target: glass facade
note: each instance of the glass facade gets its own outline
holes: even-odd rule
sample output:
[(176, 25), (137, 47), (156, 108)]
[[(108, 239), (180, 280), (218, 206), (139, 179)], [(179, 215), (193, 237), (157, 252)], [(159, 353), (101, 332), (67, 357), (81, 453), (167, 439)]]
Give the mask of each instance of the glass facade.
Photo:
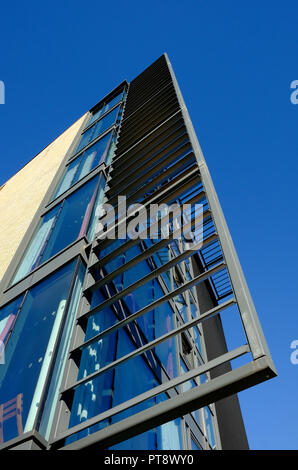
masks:
[(42, 217), (38, 228), (30, 243), (22, 261), (13, 279), (13, 283), (17, 282), (34, 269), (80, 238), (88, 234), (89, 229), (94, 226), (95, 213), (94, 208), (95, 200), (98, 205), (103, 195), (102, 188), (104, 184), (104, 177), (102, 176), (93, 178), (62, 201)]
[[(51, 378), (56, 341), (60, 338), (67, 314), (66, 328), (62, 335), (61, 348), (67, 348), (69, 341), (69, 333), (72, 328), (76, 315), (79, 297), (82, 289), (82, 283), (78, 284), (78, 276), (76, 272), (77, 261), (73, 261), (25, 292), (24, 294), (0, 310), (1, 323), (4, 322), (2, 330), (2, 338), (5, 342), (5, 359), (0, 368), (0, 422), (1, 440), (5, 442), (23, 433), (33, 429), (44, 398), (44, 387)], [(57, 362), (52, 380), (57, 381)], [(79, 275), (82, 279), (83, 266), (81, 264)], [(74, 296), (70, 306), (68, 303), (68, 299)], [(73, 281), (77, 279), (73, 289)], [(14, 321), (10, 323), (12, 316)], [(6, 329), (6, 335), (3, 334)]]
[(84, 263), (80, 262), (77, 268), (77, 272), (73, 281), (73, 285), (72, 292), (69, 298), (69, 305), (66, 319), (65, 320), (63, 330), (59, 344), (57, 348), (57, 353), (53, 370), (48, 386), (38, 430), (47, 439), (49, 439), (50, 434), (53, 421), (63, 374), (67, 358), (67, 354), (71, 339), (81, 296), (86, 269)]
[[(109, 328), (117, 326), (118, 322), (135, 314), (161, 298), (178, 285), (177, 272), (186, 281), (191, 276), (189, 258), (134, 290), (134, 284), (168, 262), (176, 252), (181, 253), (181, 246), (175, 241), (157, 251), (150, 257), (143, 259), (146, 252), (152, 245), (148, 239), (129, 247), (124, 246), (130, 243), (128, 239), (111, 241), (107, 244), (115, 249), (122, 247), (122, 252), (114, 256), (110, 248), (99, 252), (102, 267), (93, 273), (93, 277), (104, 285), (92, 291), (90, 299), (90, 310), (96, 312), (88, 316), (85, 331), (84, 345), (80, 351), (80, 360), (77, 381), (82, 383), (74, 388), (74, 398), (72, 404), (69, 428), (78, 425), (138, 396), (168, 380), (175, 378), (191, 369), (185, 363), (190, 360), (202, 365), (201, 331), (196, 326), (192, 337), (193, 345), (191, 354), (186, 354), (182, 336), (171, 338), (162, 342), (145, 354), (133, 357), (114, 367), (109, 368), (110, 364), (127, 356), (137, 348), (141, 347), (169, 332), (197, 314), (195, 297), (191, 290), (174, 298), (176, 302), (164, 302), (148, 311), (125, 327), (119, 328), (108, 334)], [(192, 448), (191, 440), (186, 445), (186, 422), (184, 417), (165, 424), (114, 446), (110, 449), (165, 449), (179, 449)], [(67, 438), (65, 443), (68, 444), (136, 413), (168, 399), (169, 395), (166, 393), (142, 402), (110, 417)], [(210, 447), (214, 448), (215, 442), (211, 413), (196, 410), (188, 417), (201, 435), (208, 429), (208, 439), (211, 438)], [(200, 385), (200, 378), (185, 382), (181, 387), (181, 393)], [(119, 293), (130, 291), (117, 301)], [(131, 268), (125, 268), (132, 261), (136, 262)], [(109, 261), (104, 263), (105, 255), (109, 255)], [(107, 274), (112, 279), (105, 284)]]
[[(74, 261), (62, 265), (60, 269), (25, 291), (15, 299), (0, 309), (0, 335), (1, 355), (0, 378), (0, 445), (35, 428), (47, 439), (49, 439), (58, 399), (59, 390), (67, 360), (67, 353), (72, 335), (85, 277), (86, 266), (76, 258)], [(96, 211), (103, 198), (107, 179), (100, 170), (102, 164), (110, 165), (114, 153), (117, 135), (115, 129), (108, 132), (109, 128), (118, 124), (121, 117), (121, 108), (119, 104), (124, 95), (122, 91), (111, 100), (107, 100), (89, 120), (87, 130), (83, 132), (78, 146), (66, 166), (51, 200), (59, 198), (59, 202), (41, 217), (37, 228), (29, 243), (12, 281), (13, 285), (51, 258), (69, 247), (77, 240), (85, 236), (89, 242), (93, 241), (97, 220)], [(94, 141), (93, 145), (83, 148)], [(84, 177), (85, 183), (80, 184)]]
[[(155, 413), (197, 390), (212, 380), (209, 369), (197, 370), (208, 362), (205, 332), (200, 318), (209, 308), (219, 307), (226, 298), (230, 299), (233, 293), (223, 254), (195, 154), (170, 77), (166, 75), (160, 82), (154, 71), (152, 80), (146, 78), (147, 71), (139, 84), (122, 84), (92, 109), (85, 126), (79, 133), (49, 191), (49, 199), (39, 211), (32, 227), (30, 240), (23, 245), (7, 285), (10, 298), (0, 309), (0, 346), (4, 344), (4, 363), (0, 367), (0, 442), (6, 442), (28, 431), (37, 430), (50, 444), (52, 449), (77, 445), (90, 435), (109, 428), (117, 435), (104, 447), (105, 437), (99, 439), (100, 447), (111, 450), (195, 450), (220, 448), (216, 409), (212, 403), (197, 410), (189, 407), (182, 408), (185, 413), (156, 416), (145, 429), (138, 421), (144, 414)], [(115, 211), (116, 217), (107, 227), (117, 226), (121, 213), (117, 198), (125, 194), (127, 204), (167, 204), (188, 205), (182, 215), (183, 226), (188, 226), (188, 231), (176, 238), (177, 220), (171, 215), (165, 225), (166, 209), (161, 209), (153, 222), (150, 216), (144, 224), (129, 225), (128, 234), (114, 240), (102, 240), (96, 237), (98, 210), (102, 202), (108, 202)], [(117, 437), (118, 424), (129, 422), (134, 416), (140, 433), (132, 437)], [(199, 226), (194, 226), (195, 215), (192, 206), (195, 202), (201, 205), (202, 215)], [(155, 236), (129, 237), (133, 233), (139, 235), (155, 223)]]
[(67, 167), (60, 183), (54, 195), (53, 199), (55, 199), (87, 175), (101, 164), (104, 163), (109, 164), (114, 149), (116, 137), (115, 133), (108, 133), (102, 138), (77, 157), (71, 161)]
[[(145, 313), (127, 326), (106, 334), (108, 329), (160, 299), (181, 285), (181, 279), (188, 280), (192, 279), (190, 261), (186, 259), (173, 269), (166, 270), (159, 276), (152, 277), (150, 281), (134, 288), (134, 284), (166, 264), (174, 257), (181, 254), (181, 246), (175, 241), (153, 252), (152, 256), (144, 256), (160, 238), (155, 240), (145, 239), (131, 246), (128, 239), (109, 241), (97, 254), (102, 261), (101, 267), (91, 274), (96, 282), (103, 282), (103, 286), (93, 291), (88, 297), (92, 314), (88, 316), (84, 329), (84, 344), (79, 352), (77, 381), (82, 383), (74, 388), (70, 412), (69, 429), (131, 400), (188, 370), (185, 360), (182, 337), (173, 337), (158, 344), (147, 353), (139, 355), (110, 368), (110, 364), (123, 358), (135, 350), (168, 333), (198, 313), (193, 291), (175, 296), (173, 301), (163, 302)], [(82, 133), (80, 141), (55, 193), (54, 198), (66, 191), (104, 161), (108, 166), (112, 161), (114, 149), (108, 150), (116, 140), (116, 135), (110, 132), (99, 138), (101, 134), (120, 118), (121, 108), (118, 104), (123, 92), (95, 110)], [(191, 448), (191, 441), (186, 441), (186, 418), (179, 418), (111, 447), (111, 449), (178, 449)], [(181, 144), (174, 147), (167, 155), (172, 160), (165, 176), (154, 186), (154, 180), (147, 170), (141, 171), (139, 181), (133, 180), (126, 192), (126, 196), (134, 195), (137, 191), (143, 191), (137, 202), (142, 202), (144, 195), (143, 187), (150, 181), (150, 191), (156, 190), (190, 167), (195, 162), (186, 149), (180, 152)], [(68, 444), (170, 398), (169, 393), (163, 393), (104, 419), (67, 438), (64, 444)], [(202, 364), (201, 331), (195, 326), (193, 333), (194, 350), (191, 358)], [(198, 432), (204, 435), (204, 412), (195, 411), (189, 416)], [(95, 234), (96, 219), (94, 215), (98, 204), (96, 199), (87, 236), (91, 241)], [(198, 385), (199, 381), (192, 380), (181, 387), (182, 392)], [(102, 201), (105, 186), (103, 182), (96, 198)], [(161, 176), (165, 170), (163, 166), (155, 176)], [(182, 197), (187, 198), (192, 192), (187, 190)], [(110, 301), (123, 293), (120, 300)], [(104, 282), (106, 275), (111, 279), (108, 283)], [(129, 263), (139, 258), (131, 268)], [(103, 260), (109, 254), (109, 262)], [(200, 185), (194, 189), (200, 191)], [(187, 144), (184, 138), (182, 145)], [(96, 139), (96, 143), (89, 146)]]
[(102, 104), (94, 111), (92, 116), (90, 118), (88, 125), (89, 126), (94, 122), (96, 121), (102, 116), (110, 110), (123, 99), (125, 95), (125, 91), (122, 91), (119, 93), (113, 98), (105, 100), (103, 104)]
[(122, 108), (118, 106), (103, 116), (103, 117), (96, 121), (89, 127), (85, 130), (77, 147), (76, 152), (77, 153), (101, 135), (111, 127), (119, 123), (121, 118)]
[[(121, 120), (122, 112), (121, 100), (125, 98), (125, 93), (122, 91), (114, 97), (105, 101), (94, 113), (90, 118), (80, 137), (78, 146), (72, 154), (70, 161), (66, 165), (64, 172), (51, 199), (53, 201), (65, 193), (65, 198), (56, 205), (42, 217), (11, 283), (15, 284), (40, 265), (85, 235), (91, 243), (92, 242), (96, 225), (96, 209), (102, 201), (105, 185), (105, 176), (101, 173), (77, 189), (77, 185), (84, 178), (100, 169), (101, 164), (110, 165), (114, 154), (117, 137), (117, 129), (106, 132), (113, 126), (117, 126)], [(95, 140), (94, 145), (88, 145)]]

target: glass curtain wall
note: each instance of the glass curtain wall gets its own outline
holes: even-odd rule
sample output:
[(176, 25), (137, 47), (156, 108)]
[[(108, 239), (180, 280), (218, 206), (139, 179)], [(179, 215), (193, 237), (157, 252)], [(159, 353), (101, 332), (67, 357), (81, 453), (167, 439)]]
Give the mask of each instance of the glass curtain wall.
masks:
[[(20, 295), (0, 310), (0, 444), (36, 428), (45, 438), (49, 439), (68, 351), (82, 291), (86, 268), (84, 264), (77, 259), (65, 265)], [(13, 284), (19, 281), (43, 263), (67, 248), (82, 237), (86, 237), (90, 243), (94, 237), (97, 220), (97, 208), (103, 199), (106, 181), (101, 165), (109, 166), (114, 153), (117, 137), (117, 127), (122, 115), (122, 101), (126, 96), (123, 90), (115, 96), (103, 102), (94, 112), (81, 136), (78, 146), (69, 161), (50, 201), (60, 198), (58, 203), (42, 215), (38, 226), (28, 245), (22, 260), (13, 278)], [(79, 184), (84, 178), (86, 182)]]
[[(141, 316), (127, 326), (105, 335), (98, 336), (120, 320), (132, 315), (179, 286), (183, 275), (185, 283), (192, 276), (189, 270), (190, 261), (186, 260), (127, 294), (107, 307), (103, 307), (96, 313), (88, 317), (85, 338), (85, 342), (89, 341), (88, 345), (82, 347), (80, 365), (77, 380), (81, 380), (99, 371), (116, 360), (168, 332), (197, 315), (195, 294), (191, 290), (175, 299), (175, 303), (165, 302)], [(133, 358), (90, 379), (75, 388), (69, 427), (79, 424), (153, 388), (165, 381), (187, 372), (194, 364), (198, 365), (203, 363), (200, 330), (196, 327), (192, 336), (191, 354), (184, 346), (185, 336), (173, 337), (161, 343), (149, 352)], [(104, 284), (104, 278), (123, 266), (131, 260), (141, 255), (150, 244), (146, 239), (115, 257), (94, 274), (98, 281), (102, 280), (104, 285), (95, 290), (92, 294), (90, 310), (102, 304), (167, 262), (176, 254), (180, 252), (179, 243), (175, 241), (157, 252), (151, 257), (140, 262), (116, 275), (111, 282)], [(185, 423), (184, 419), (177, 419), (112, 447), (112, 449), (183, 449), (186, 445), (182, 436)], [(66, 444), (74, 441), (169, 398), (167, 393), (145, 401), (68, 438)], [(214, 447), (215, 443), (210, 409), (206, 406), (205, 415), (200, 411), (195, 411), (191, 415), (202, 435), (208, 433), (209, 446)], [(200, 378), (181, 385), (182, 392), (200, 384)], [(111, 242), (114, 248), (123, 244), (125, 240)], [(204, 420), (208, 412), (208, 426), (206, 431)], [(188, 367), (186, 360), (191, 362), (192, 366)]]
[(89, 127), (85, 130), (79, 143), (75, 153), (77, 153), (106, 131), (112, 126), (118, 124), (121, 118), (122, 112), (122, 106), (118, 106), (108, 113), (103, 116), (103, 117), (96, 121)]
[(116, 134), (114, 132), (110, 132), (70, 162), (67, 166), (60, 183), (53, 197), (54, 200), (87, 175), (101, 164), (104, 163), (108, 164), (110, 160), (114, 150), (116, 138)]
[(87, 235), (89, 228), (93, 226), (95, 222), (95, 215), (94, 206), (95, 202), (99, 204), (103, 195), (103, 188), (105, 185), (105, 179), (102, 174), (90, 180), (80, 188), (65, 199), (42, 217), (39, 225), (28, 247), (24, 257), (13, 279), (13, 283), (17, 282), (34, 269), (80, 238)]
[[(77, 274), (76, 272), (77, 260), (68, 264), (27, 291), (21, 296), (0, 310), (0, 316), (2, 327), (2, 338), (5, 342), (5, 353), (4, 362), (0, 367), (0, 440), (4, 442), (32, 429), (37, 415), (41, 408), (44, 395), (44, 388), (51, 373), (52, 360), (55, 355), (57, 344), (61, 338), (61, 333), (65, 322), (66, 314), (68, 314), (60, 349), (65, 350), (68, 344), (82, 288), (82, 276), (85, 272), (85, 267), (81, 264)], [(57, 378), (61, 373), (61, 352), (60, 354), (60, 371), (57, 362), (53, 380), (57, 382)], [(72, 296), (72, 301), (69, 306), (68, 299)]]
[[(100, 203), (104, 193), (105, 181), (103, 174), (99, 177), (97, 176), (76, 190), (43, 216), (37, 229), (31, 240), (24, 256), (12, 280), (12, 285), (19, 281), (34, 269), (83, 236), (88, 235), (90, 243), (94, 235), (96, 207)], [(102, 164), (110, 165), (115, 149), (117, 137), (116, 129), (110, 129), (118, 125), (121, 119), (123, 108), (122, 101), (126, 98), (123, 90), (114, 97), (105, 101), (93, 113), (81, 137), (72, 159), (67, 165), (63, 175), (51, 199), (54, 200), (70, 189)], [(93, 141), (96, 141), (90, 146)]]

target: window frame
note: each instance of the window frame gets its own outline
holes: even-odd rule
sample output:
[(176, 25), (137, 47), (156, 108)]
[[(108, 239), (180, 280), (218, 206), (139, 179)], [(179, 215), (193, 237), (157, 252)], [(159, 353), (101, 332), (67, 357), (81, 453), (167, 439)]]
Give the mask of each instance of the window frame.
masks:
[[(15, 286), (49, 262), (76, 243), (85, 238), (89, 244), (91, 242), (87, 238), (89, 228), (90, 220), (98, 192), (103, 178), (106, 180), (106, 176), (103, 171), (100, 171), (100, 165), (94, 175), (92, 171), (86, 180), (81, 180), (79, 185), (76, 184), (57, 199), (44, 210), (40, 215), (34, 230), (22, 254), (22, 255), (13, 272), (10, 281), (9, 289)], [(67, 245), (47, 259), (41, 262), (40, 261), (47, 246), (64, 205), (66, 200), (76, 192), (96, 178), (99, 178), (95, 186), (94, 192), (89, 202), (93, 200), (89, 219), (86, 225), (86, 229), (83, 233), (79, 232), (77, 239)], [(18, 271), (26, 256), (30, 246), (42, 223), (42, 219), (50, 212), (59, 206), (50, 230), (47, 236), (46, 244), (42, 251), (39, 255), (34, 264), (34, 268), (25, 275), (16, 281), (14, 280)]]
[[(16, 316), (7, 336), (4, 347), (8, 347), (11, 336), (19, 318), (22, 314), (22, 310), (30, 292), (47, 281), (61, 271), (68, 269), (73, 269), (70, 273), (70, 281), (67, 290), (65, 305), (62, 314), (55, 337), (53, 345), (53, 352), (50, 357), (45, 376), (44, 376), (40, 393), (39, 405), (37, 409), (30, 429), (26, 430), (25, 428), (28, 424), (28, 420), (38, 387), (41, 372), (44, 364), (42, 363), (41, 367), (37, 375), (37, 379), (34, 385), (34, 389), (33, 394), (30, 398), (31, 402), (26, 416), (23, 423), (23, 433), (3, 442), (5, 446), (12, 440), (22, 438), (27, 433), (32, 433), (39, 429), (39, 421), (43, 414), (44, 410), (44, 406), (51, 381), (55, 365), (55, 358), (61, 343), (67, 317), (68, 317), (72, 303), (72, 297), (80, 271), (83, 267), (86, 276), (87, 263), (80, 254), (60, 266), (58, 270), (53, 271), (49, 273), (41, 279), (24, 289), (21, 296), (23, 296), (18, 307)], [(11, 303), (15, 302), (20, 297), (18, 294), (0, 307), (2, 309), (6, 307)], [(74, 317), (73, 328), (75, 325), (75, 321), (81, 301), (81, 295), (73, 313)], [(47, 341), (45, 353), (50, 341), (54, 326), (54, 322)], [(66, 364), (65, 362), (64, 369)]]
[[(91, 115), (82, 134), (95, 124), (97, 122), (110, 112), (117, 106), (121, 106), (120, 105), (124, 100), (126, 91), (124, 87), (123, 87), (121, 92), (117, 93), (113, 96), (107, 99), (106, 99), (92, 109), (91, 114)], [(106, 111), (96, 119), (94, 121), (90, 122), (93, 116), (98, 112), (100, 108), (102, 108), (119, 95), (121, 95), (120, 99), (109, 109)]]
[[(79, 156), (81, 152), (86, 150), (97, 141), (97, 139), (104, 137), (105, 133), (112, 130), (113, 128), (117, 128), (121, 119), (123, 111), (123, 101), (119, 101), (113, 108), (109, 110), (90, 125), (84, 128), (80, 135), (80, 139), (78, 141), (77, 146), (73, 155), (70, 160), (75, 157)], [(119, 108), (114, 121), (111, 125), (94, 138), (89, 141), (84, 147), (78, 149), (81, 143), (81, 141), (85, 133), (89, 131), (92, 127), (96, 127), (99, 121), (104, 119), (118, 107)]]
[[(113, 128), (108, 130), (101, 135), (93, 141), (92, 140), (92, 145), (88, 145), (77, 154), (69, 159), (65, 166), (64, 171), (60, 179), (53, 192), (46, 210), (47, 211), (49, 206), (54, 207), (54, 203), (62, 198), (68, 197), (66, 195), (73, 191), (72, 189), (78, 188), (94, 176), (101, 171), (103, 172), (107, 166), (105, 160), (110, 150), (113, 139), (117, 139), (117, 131)], [(76, 159), (83, 158), (83, 154), (98, 143), (98, 142), (106, 137), (109, 133), (111, 134), (104, 151), (102, 161), (89, 172), (81, 178), (76, 181), (76, 182), (71, 184), (68, 189), (67, 189), (57, 196), (55, 196), (64, 178), (67, 173), (69, 165), (71, 165)], [(75, 178), (78, 168), (73, 178)], [(78, 166), (80, 166), (80, 162)]]

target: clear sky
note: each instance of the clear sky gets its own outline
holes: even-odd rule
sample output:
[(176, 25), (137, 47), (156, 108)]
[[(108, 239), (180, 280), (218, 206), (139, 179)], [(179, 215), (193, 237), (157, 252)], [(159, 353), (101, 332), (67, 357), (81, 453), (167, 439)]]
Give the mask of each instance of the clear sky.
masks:
[(297, 388), (298, 366), (290, 363), (290, 343), (298, 337), (297, 298), (297, 238), (298, 106), (290, 102), (290, 83), (298, 78), (298, 3), (294, 0), (284, 2), (273, 0), (182, 0), (120, 1), (32, 0), (0, 3), (0, 78), (6, 85), (6, 104), (0, 106), (0, 185), (4, 182), (107, 93), (124, 79), (131, 80), (164, 52), (168, 53), (176, 74), (213, 178), (270, 348), (279, 373), (278, 378), (239, 393), (250, 446), (254, 449), (298, 449), (298, 411)]

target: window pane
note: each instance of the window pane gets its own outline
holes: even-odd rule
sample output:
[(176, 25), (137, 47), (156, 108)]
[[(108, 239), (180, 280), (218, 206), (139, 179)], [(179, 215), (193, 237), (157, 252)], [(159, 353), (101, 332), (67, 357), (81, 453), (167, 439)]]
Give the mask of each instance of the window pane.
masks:
[(65, 325), (63, 331), (58, 352), (55, 361), (55, 365), (52, 376), (42, 417), (41, 424), (38, 431), (48, 440), (57, 402), (63, 373), (67, 358), (67, 354), (75, 321), (83, 286), (84, 278), (86, 270), (85, 265), (81, 262), (73, 291), (71, 295), (71, 302), (68, 311)]
[(123, 92), (122, 92), (119, 94), (114, 98), (109, 101), (98, 109), (93, 115), (88, 123), (88, 126), (100, 118), (100, 116), (107, 112), (110, 109), (117, 103), (119, 102), (123, 95)]
[(119, 102), (122, 97), (123, 93), (122, 91), (121, 93), (114, 98), (109, 101), (103, 108), (103, 113), (107, 112), (110, 109)]
[(83, 153), (81, 160), (81, 164), (72, 184), (77, 182), (94, 169), (100, 164), (101, 164), (111, 137), (111, 133), (109, 133), (101, 139), (95, 144)]
[(83, 148), (92, 140), (92, 136), (94, 132), (95, 128), (95, 126), (93, 126), (85, 132), (82, 136), (81, 140), (76, 150), (76, 153), (80, 151)]
[(106, 183), (106, 181), (103, 175), (102, 175), (97, 193), (97, 195), (96, 200), (94, 205), (89, 223), (89, 227), (87, 235), (87, 237), (90, 242), (93, 241), (98, 220), (97, 209), (103, 200)]
[(114, 155), (116, 144), (117, 137), (115, 133), (114, 134), (112, 138), (111, 143), (109, 147), (108, 151), (105, 158), (104, 159), (106, 166), (110, 165), (113, 157)]
[[(182, 421), (180, 417), (176, 419), (168, 422), (162, 425), (157, 428), (157, 449), (168, 450), (178, 450), (184, 448), (183, 444), (182, 429)], [(168, 398), (163, 394), (156, 397), (157, 403), (159, 403), (166, 400)]]
[(97, 122), (83, 134), (80, 142), (76, 150), (77, 153), (93, 140), (105, 131), (111, 126), (115, 123), (119, 109), (119, 106), (114, 109), (114, 110), (110, 112)]
[[(3, 428), (5, 441), (13, 438), (22, 433), (30, 430), (35, 418), (43, 387), (53, 353), (54, 346), (62, 319), (74, 271), (75, 261), (29, 290), (17, 319), (11, 335), (5, 349), (5, 364), (0, 366), (0, 404), (13, 407), (19, 413), (4, 421)], [(16, 402), (17, 398), (19, 402), (19, 407)], [(14, 400), (13, 405), (8, 405)]]
[(39, 265), (44, 262), (87, 233), (97, 192), (97, 188), (99, 177), (95, 177), (72, 194), (43, 217), (39, 227), (30, 244), (13, 280), (13, 283), (17, 282)]
[(41, 258), (41, 262), (44, 262), (80, 237), (86, 233), (88, 220), (92, 209), (92, 202), (94, 203), (93, 197), (95, 192), (98, 181), (98, 178), (94, 178), (75, 192), (65, 200), (44, 252)]
[(204, 413), (206, 428), (208, 440), (212, 448), (215, 448), (216, 445), (214, 432), (212, 420), (212, 415), (208, 406), (204, 407)]
[(70, 188), (73, 183), (74, 178), (76, 174), (82, 157), (80, 156), (68, 165), (66, 172), (55, 194), (54, 195), (53, 199), (57, 198), (59, 196), (68, 189)]
[[(194, 380), (189, 380), (191, 381), (184, 382), (181, 386), (182, 392), (185, 392), (189, 390), (198, 386)], [(181, 374), (184, 374), (188, 372), (189, 370), (184, 361), (181, 358), (180, 362), (181, 370)], [(191, 412), (191, 413), (193, 417), (197, 422), (200, 426), (200, 417), (199, 410), (198, 410)]]
[[(159, 384), (153, 373), (142, 357), (138, 356), (122, 364), (81, 385), (76, 388), (72, 407), (69, 427), (73, 426), (137, 395)], [(81, 360), (78, 378), (84, 377), (92, 371), (96, 370), (134, 350), (134, 346), (128, 334), (122, 329), (118, 333), (110, 334), (108, 341), (100, 341), (93, 343), (92, 347), (88, 347), (84, 349)], [(112, 417), (110, 422), (113, 423), (155, 404), (155, 398), (137, 405)], [(82, 437), (87, 434), (91, 433), (105, 426), (109, 423), (104, 421), (67, 439), (67, 443)], [(140, 436), (137, 436), (134, 443), (137, 449), (137, 442)], [(102, 324), (100, 316), (97, 321)]]
[(94, 135), (92, 136), (92, 140), (98, 136), (106, 130), (115, 123), (116, 119), (119, 109), (119, 107), (117, 107), (103, 118), (96, 123), (94, 127), (95, 127)]
[[(59, 186), (52, 199), (53, 200), (55, 199), (88, 174), (108, 158), (111, 159), (115, 144), (114, 143), (114, 139), (111, 140), (111, 133), (109, 133), (92, 146), (68, 165), (65, 173)], [(108, 144), (111, 148), (107, 148)]]
[(5, 361), (5, 356), (4, 351), (2, 347), (7, 339), (9, 333), (16, 319), (19, 308), (23, 299), (24, 295), (22, 295), (15, 300), (4, 307), (0, 309), (0, 364), (3, 364), (3, 361)]
[(89, 126), (90, 125), (98, 119), (100, 118), (100, 116), (104, 114), (104, 110), (103, 112), (104, 106), (101, 106), (91, 117), (87, 125)]
[(44, 216), (36, 233), (33, 238), (21, 263), (19, 267), (13, 280), (13, 284), (17, 282), (36, 267), (45, 246), (51, 230), (53, 226), (59, 210), (60, 205), (53, 209)]

